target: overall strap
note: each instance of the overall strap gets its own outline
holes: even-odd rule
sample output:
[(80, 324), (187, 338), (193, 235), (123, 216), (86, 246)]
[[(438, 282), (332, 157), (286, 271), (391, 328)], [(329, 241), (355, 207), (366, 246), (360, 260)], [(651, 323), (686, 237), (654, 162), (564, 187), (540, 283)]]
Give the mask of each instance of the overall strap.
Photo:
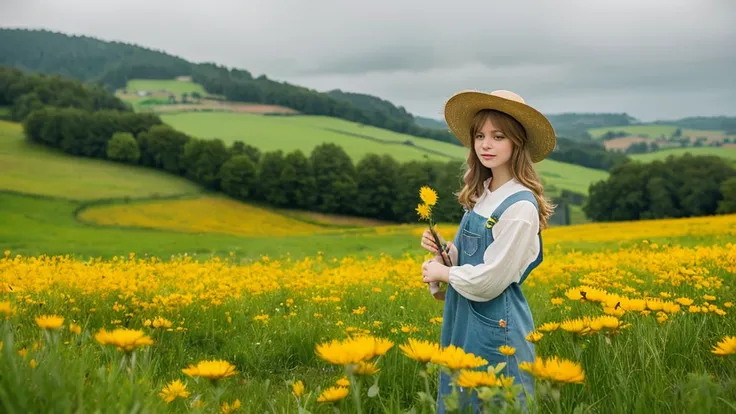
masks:
[(498, 221), (507, 208), (519, 201), (530, 201), (538, 210), (538, 204), (532, 192), (528, 190), (522, 190), (511, 195), (502, 201), (500, 205), (496, 208), (492, 214), (488, 219), (485, 226), (489, 229), (493, 227)]
[[(509, 196), (497, 207), (489, 218), (486, 223), (486, 228), (491, 229), (495, 223), (496, 224), (506, 209), (515, 203), (521, 201), (529, 201), (538, 209), (538, 204), (532, 192), (528, 190), (522, 190)], [(540, 249), (539, 253), (535, 259), (525, 270), (521, 276), (519, 284), (523, 283), (531, 272), (533, 270), (543, 261), (543, 249), (541, 231), (537, 233), (540, 245)]]

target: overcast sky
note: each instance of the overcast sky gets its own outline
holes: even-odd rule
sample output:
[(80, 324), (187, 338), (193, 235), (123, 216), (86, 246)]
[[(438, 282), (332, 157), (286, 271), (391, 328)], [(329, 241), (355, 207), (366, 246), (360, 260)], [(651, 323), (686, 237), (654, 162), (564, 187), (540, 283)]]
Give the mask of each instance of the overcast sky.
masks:
[(133, 43), (174, 54), (195, 62), (212, 61), (323, 91), (334, 89), (372, 94), (389, 100), (417, 115), (441, 118), (445, 99), (460, 89), (510, 89), (522, 95), (530, 103), (545, 113), (580, 112), (626, 112), (644, 121), (699, 115), (736, 115), (736, 0), (578, 0), (496, 1), (370, 0), (364, 1), (328, 0), (0, 0), (0, 26), (40, 28)]

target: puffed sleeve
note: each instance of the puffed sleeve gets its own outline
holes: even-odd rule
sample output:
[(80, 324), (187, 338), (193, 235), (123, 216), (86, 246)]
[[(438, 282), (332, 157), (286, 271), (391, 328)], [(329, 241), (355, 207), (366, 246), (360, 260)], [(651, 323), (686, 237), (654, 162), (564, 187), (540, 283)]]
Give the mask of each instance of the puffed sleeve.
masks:
[(494, 242), (489, 245), (483, 256), (484, 260), (482, 264), (474, 265), (453, 266), (449, 269), (449, 282), (457, 292), (468, 299), (475, 301), (488, 301), (500, 295), (510, 284), (519, 282), (521, 276), (530, 263), (535, 259), (539, 246), (536, 240), (539, 227), (538, 209), (531, 203), (524, 201), (513, 204), (507, 209), (493, 229)]

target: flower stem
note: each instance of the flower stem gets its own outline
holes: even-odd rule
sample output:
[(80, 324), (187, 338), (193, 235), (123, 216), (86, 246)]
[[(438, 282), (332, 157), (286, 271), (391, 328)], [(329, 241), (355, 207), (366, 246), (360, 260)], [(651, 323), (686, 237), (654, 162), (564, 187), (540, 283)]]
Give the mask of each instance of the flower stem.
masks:
[(353, 389), (353, 400), (356, 405), (357, 413), (362, 414), (362, 409), (360, 393), (360, 385), (357, 378), (354, 376), (352, 368), (348, 367), (348, 375), (350, 382), (351, 386)]

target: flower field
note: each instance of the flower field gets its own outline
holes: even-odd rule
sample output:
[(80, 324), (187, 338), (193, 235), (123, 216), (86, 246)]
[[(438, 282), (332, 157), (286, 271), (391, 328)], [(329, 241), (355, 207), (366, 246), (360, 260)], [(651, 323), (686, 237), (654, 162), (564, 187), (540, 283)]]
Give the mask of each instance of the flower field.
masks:
[[(436, 394), (436, 377), (441, 370), (452, 373), (461, 393), (473, 388), (495, 408), (513, 408), (513, 381), (472, 355), (453, 348), (438, 347), (443, 303), (433, 299), (421, 279), (419, 256), (326, 259), (321, 255), (298, 260), (265, 257), (246, 265), (226, 257), (197, 260), (185, 255), (162, 259), (129, 255), (106, 260), (77, 261), (65, 256), (24, 257), (8, 251), (0, 259), (0, 399), (2, 412), (301, 412), (406, 412), (433, 412)], [(583, 252), (572, 249), (548, 249), (544, 262), (530, 277), (523, 288), (532, 307), (536, 329), (527, 339), (536, 343), (538, 361), (523, 366), (536, 377), (537, 393), (532, 409), (546, 412), (728, 412), (736, 410), (736, 319), (734, 216), (680, 220), (680, 226), (652, 223), (651, 233), (695, 231), (699, 241), (693, 246), (636, 241), (621, 249), (592, 249)], [(599, 237), (627, 239), (634, 228), (646, 235), (640, 224), (599, 225)], [(569, 232), (583, 238), (592, 234), (572, 227), (548, 230), (550, 244)], [(498, 350), (513, 359), (514, 348)]]

